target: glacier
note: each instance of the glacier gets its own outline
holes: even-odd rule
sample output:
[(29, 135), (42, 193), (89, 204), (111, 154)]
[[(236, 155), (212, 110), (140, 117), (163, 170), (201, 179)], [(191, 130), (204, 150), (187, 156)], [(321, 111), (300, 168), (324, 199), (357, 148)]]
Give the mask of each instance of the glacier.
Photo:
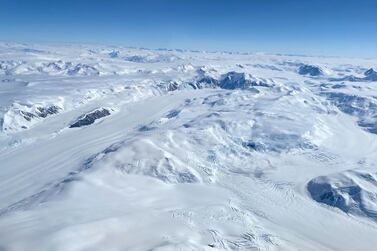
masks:
[(377, 82), (377, 59), (306, 56), (178, 50), (161, 50), (94, 45), (60, 45), (0, 42), (0, 250), (159, 250), (374, 250), (377, 243)]

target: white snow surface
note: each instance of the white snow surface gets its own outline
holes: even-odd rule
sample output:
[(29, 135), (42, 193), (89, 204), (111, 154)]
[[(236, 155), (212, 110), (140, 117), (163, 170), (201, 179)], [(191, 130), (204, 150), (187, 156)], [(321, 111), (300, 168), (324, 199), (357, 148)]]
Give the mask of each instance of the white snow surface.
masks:
[(298, 250), (375, 250), (377, 242), (377, 83), (376, 75), (377, 59), (365, 59), (171, 50), (156, 50), (90, 45), (57, 45), (12, 43), (0, 42), (0, 251), (39, 250), (83, 251), (88, 250)]

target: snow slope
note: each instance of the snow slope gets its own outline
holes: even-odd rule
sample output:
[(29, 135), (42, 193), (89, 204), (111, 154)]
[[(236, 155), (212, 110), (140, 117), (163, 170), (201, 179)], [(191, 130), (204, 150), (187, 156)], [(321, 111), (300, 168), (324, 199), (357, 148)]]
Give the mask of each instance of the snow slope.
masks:
[(374, 250), (377, 243), (377, 82), (374, 78), (377, 60), (233, 53), (135, 49), (131, 48), (78, 45), (53, 45), (0, 43), (0, 250), (343, 250)]

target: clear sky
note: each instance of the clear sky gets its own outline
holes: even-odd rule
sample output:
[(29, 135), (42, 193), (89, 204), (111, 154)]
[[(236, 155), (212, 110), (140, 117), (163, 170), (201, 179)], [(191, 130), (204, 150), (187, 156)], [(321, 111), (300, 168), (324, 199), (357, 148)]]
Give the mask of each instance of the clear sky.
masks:
[(207, 50), (254, 51), (323, 55), (338, 55), (372, 57), (377, 57), (377, 0), (226, 0), (122, 0), (0, 0), (0, 40), (30, 42), (68, 42), (91, 43), (156, 48), (177, 48)]

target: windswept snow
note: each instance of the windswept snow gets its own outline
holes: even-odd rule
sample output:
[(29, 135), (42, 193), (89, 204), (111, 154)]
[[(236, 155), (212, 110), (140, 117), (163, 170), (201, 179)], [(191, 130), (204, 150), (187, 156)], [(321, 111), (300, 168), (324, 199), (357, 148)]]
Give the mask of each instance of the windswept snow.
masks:
[(377, 60), (232, 53), (173, 50), (156, 50), (80, 45), (71, 46), (0, 43), (0, 250), (270, 250), (374, 250), (377, 243), (377, 89), (376, 70)]

